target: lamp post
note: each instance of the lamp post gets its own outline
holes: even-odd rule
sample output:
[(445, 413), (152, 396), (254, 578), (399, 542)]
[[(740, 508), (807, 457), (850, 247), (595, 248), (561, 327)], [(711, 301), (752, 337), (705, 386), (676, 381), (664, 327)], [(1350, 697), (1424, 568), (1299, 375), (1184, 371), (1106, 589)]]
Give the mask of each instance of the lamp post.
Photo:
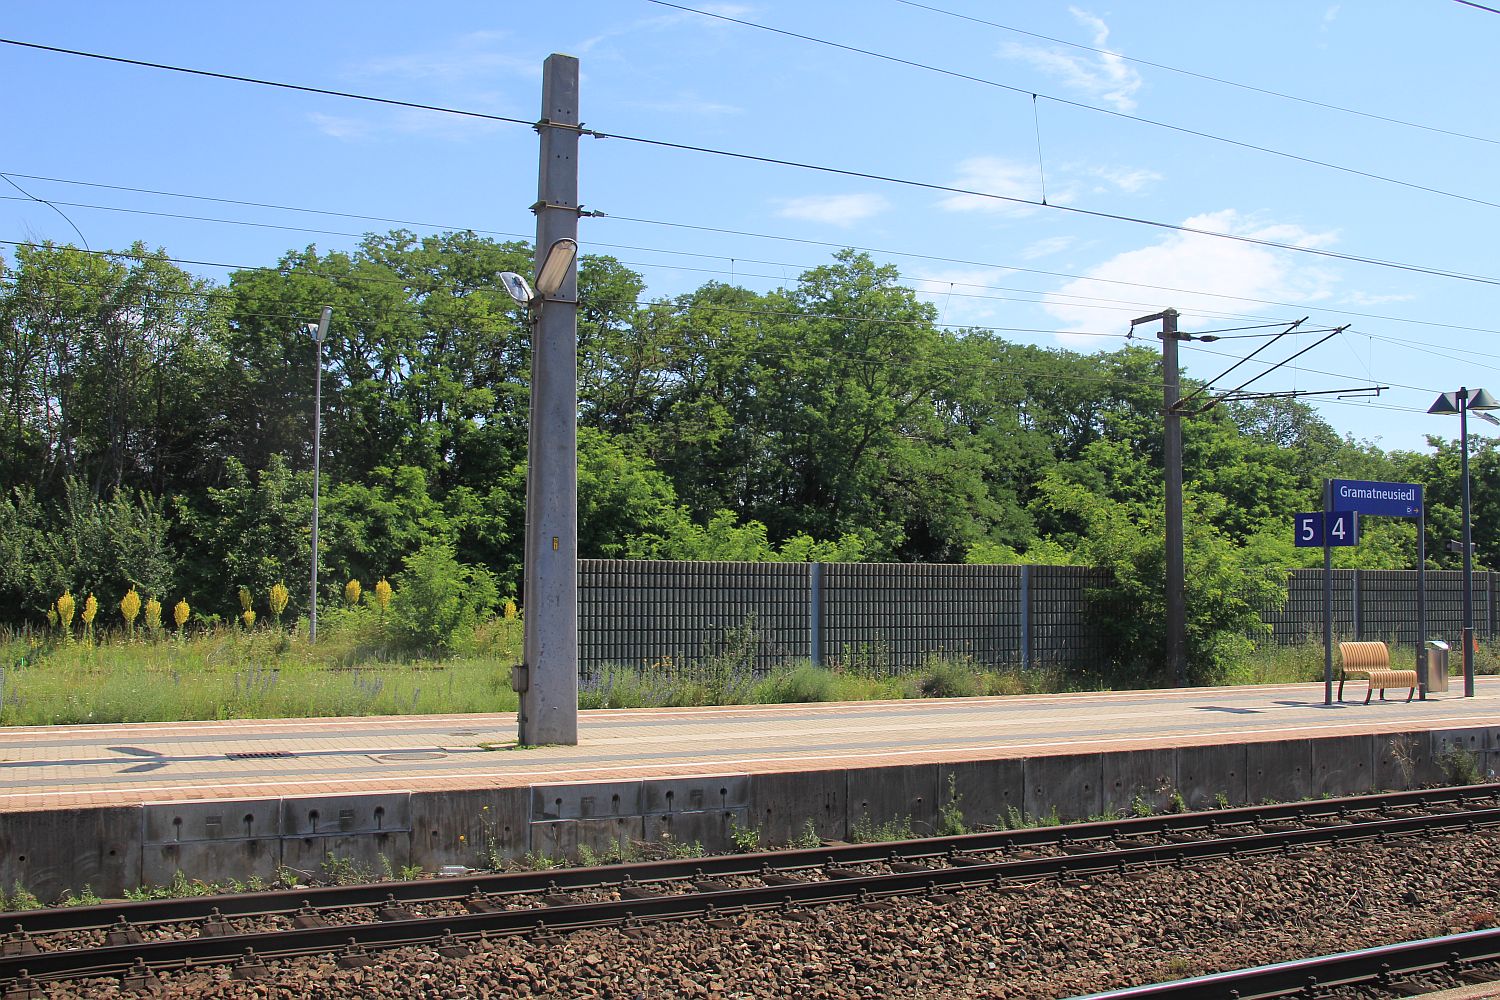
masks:
[(1455, 393), (1442, 393), (1429, 409), (1429, 413), (1450, 415), (1456, 413), (1460, 419), (1462, 548), (1463, 586), (1463, 626), (1462, 631), (1464, 683), (1464, 697), (1474, 697), (1475, 689), (1473, 654), (1472, 543), (1470, 485), (1468, 459), (1467, 415), (1470, 410), (1481, 411), (1500, 409), (1500, 404), (1485, 390), (1462, 387)]
[(324, 306), (318, 324), (307, 323), (307, 329), (314, 339), (315, 359), (315, 388), (314, 417), (312, 510), (311, 531), (311, 570), (309, 616), (309, 643), (316, 641), (319, 555), (318, 537), (321, 419), (321, 386), (322, 350), (331, 318), (332, 306)]

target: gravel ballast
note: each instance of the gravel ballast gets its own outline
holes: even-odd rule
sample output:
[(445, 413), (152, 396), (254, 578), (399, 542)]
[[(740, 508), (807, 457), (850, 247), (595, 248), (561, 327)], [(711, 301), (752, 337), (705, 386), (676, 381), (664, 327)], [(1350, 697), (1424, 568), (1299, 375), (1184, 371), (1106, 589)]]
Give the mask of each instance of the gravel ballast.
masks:
[[(726, 928), (698, 920), (646, 925), (632, 930), (587, 930), (544, 941), (497, 937), (466, 958), (448, 959), (427, 946), (372, 953), (373, 965), (344, 970), (329, 957), (270, 962), (265, 980), (240, 982), (220, 966), (163, 974), (158, 996), (189, 998), (601, 998), (866, 998), (1042, 1000), (1500, 925), (1500, 874), (1494, 865), (1500, 833), (1483, 832), (1352, 845), (1054, 882), (966, 891), (946, 902), (909, 898), (732, 917)], [(113, 979), (47, 985), (49, 998), (134, 996)]]

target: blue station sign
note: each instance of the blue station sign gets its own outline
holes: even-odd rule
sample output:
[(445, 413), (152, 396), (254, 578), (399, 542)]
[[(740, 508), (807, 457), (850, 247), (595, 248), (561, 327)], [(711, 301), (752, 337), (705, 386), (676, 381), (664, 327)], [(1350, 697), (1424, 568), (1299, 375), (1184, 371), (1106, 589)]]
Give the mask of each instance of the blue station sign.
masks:
[(1330, 508), (1334, 511), (1355, 511), (1367, 515), (1412, 518), (1421, 516), (1423, 505), (1423, 487), (1417, 484), (1363, 481), (1335, 479), (1331, 481), (1332, 496)]
[(1335, 511), (1327, 514), (1320, 512), (1294, 514), (1294, 543), (1296, 547), (1353, 546), (1358, 545), (1358, 513), (1351, 511)]

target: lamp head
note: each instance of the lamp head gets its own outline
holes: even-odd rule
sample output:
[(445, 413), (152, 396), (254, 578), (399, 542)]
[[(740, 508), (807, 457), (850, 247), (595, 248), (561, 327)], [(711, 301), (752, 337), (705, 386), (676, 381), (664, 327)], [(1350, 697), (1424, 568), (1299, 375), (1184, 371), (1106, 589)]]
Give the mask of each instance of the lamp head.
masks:
[(576, 241), (570, 238), (564, 237), (553, 242), (542, 259), (537, 271), (536, 292), (539, 296), (545, 297), (556, 293), (563, 283), (577, 255), (578, 245)]
[(1500, 402), (1485, 389), (1479, 389), (1469, 390), (1466, 410), (1479, 411), (1500, 409)]
[(1429, 408), (1428, 413), (1442, 415), (1457, 415), (1460, 411), (1459, 402), (1456, 394), (1451, 392), (1443, 392)]
[(533, 290), (525, 278), (518, 273), (506, 271), (499, 274), (499, 279), (507, 292), (513, 300), (522, 305), (529, 305), (535, 297)]
[(324, 306), (321, 313), (320, 319), (317, 324), (307, 323), (307, 328), (317, 344), (322, 344), (326, 337), (331, 318), (332, 306)]

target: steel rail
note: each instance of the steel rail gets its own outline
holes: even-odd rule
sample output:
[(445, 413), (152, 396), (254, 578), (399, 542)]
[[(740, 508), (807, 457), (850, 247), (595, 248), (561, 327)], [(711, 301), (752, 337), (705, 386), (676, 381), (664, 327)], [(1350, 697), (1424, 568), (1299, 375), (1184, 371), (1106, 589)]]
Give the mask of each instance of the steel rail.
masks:
[(316, 909), (381, 905), (391, 898), (402, 904), (456, 900), (472, 891), (488, 894), (532, 893), (554, 887), (567, 890), (616, 885), (627, 877), (638, 882), (680, 881), (700, 877), (754, 875), (766, 868), (779, 871), (922, 858), (1100, 840), (1181, 833), (1197, 830), (1339, 816), (1381, 810), (1430, 807), (1488, 800), (1500, 802), (1500, 783), (1495, 783), (1239, 807), (1191, 813), (1167, 814), (889, 842), (827, 845), (813, 848), (523, 872), (477, 873), (457, 877), (200, 896), (176, 899), (115, 902), (4, 913), (4, 922), (28, 933), (105, 929), (123, 919), (138, 925), (210, 918), (216, 909), (221, 917), (291, 913), (308, 904)]
[(335, 951), (347, 943), (380, 947), (435, 941), (448, 932), (460, 938), (606, 926), (629, 926), (639, 920), (661, 920), (845, 901), (876, 901), (886, 897), (1015, 883), (1216, 858), (1290, 851), (1298, 847), (1500, 826), (1500, 806), (1416, 816), (1379, 817), (1332, 826), (1228, 836), (1204, 831), (1205, 839), (1043, 857), (986, 861), (976, 858), (954, 867), (924, 868), (877, 875), (850, 872), (825, 880), (654, 895), (610, 901), (496, 910), (411, 919), (157, 941), (0, 956), (0, 980), (15, 980), (24, 975), (69, 979), (124, 973), (139, 961), (152, 968), (178, 967), (186, 962), (229, 962), (251, 949), (265, 957)]
[(1500, 959), (1500, 929), (1495, 928), (1208, 975), (1165, 983), (1140, 986), (1072, 998), (1076, 1000), (1260, 1000), (1289, 996), (1312, 997), (1317, 991), (1366, 984), (1382, 985), (1395, 978), (1439, 970), (1459, 972), (1463, 965)]

